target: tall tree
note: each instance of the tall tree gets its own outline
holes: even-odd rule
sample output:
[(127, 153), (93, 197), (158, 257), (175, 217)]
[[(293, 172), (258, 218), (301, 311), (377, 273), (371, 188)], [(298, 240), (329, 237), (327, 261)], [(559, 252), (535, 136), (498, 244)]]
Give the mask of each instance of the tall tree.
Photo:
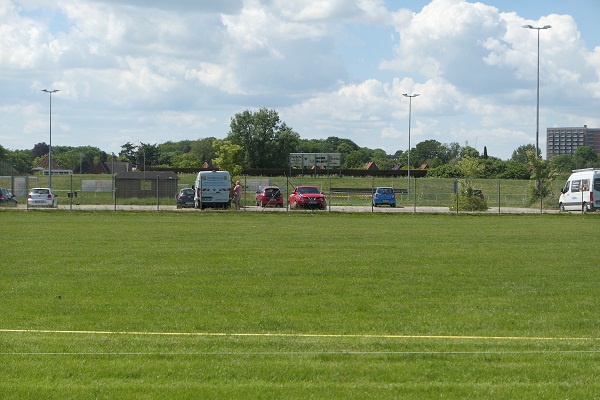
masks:
[(575, 163), (570, 155), (566, 154), (554, 156), (551, 161), (552, 168), (558, 172), (570, 172), (576, 168)]
[(299, 142), (299, 135), (281, 121), (276, 111), (263, 108), (254, 114), (247, 110), (231, 119), (230, 130), (226, 139), (242, 147), (244, 151), (244, 163), (247, 168), (274, 168), (287, 166), (289, 161), (289, 153), (294, 152)]
[(511, 161), (514, 161), (526, 164), (530, 161), (529, 157), (532, 155), (535, 155), (535, 145), (531, 144), (526, 144), (528, 145), (523, 145), (514, 150), (512, 154)]
[(591, 146), (579, 146), (573, 155), (573, 160), (577, 168), (588, 168), (597, 166), (598, 161), (598, 157)]
[(38, 143), (34, 146), (32, 150), (31, 155), (32, 160), (45, 155), (48, 154), (49, 150), (49, 145), (44, 142), (40, 143)]
[(411, 150), (411, 164), (413, 165), (419, 166), (426, 163), (431, 167), (435, 167), (441, 165), (444, 161), (447, 151), (443, 145), (436, 140), (427, 140), (417, 144), (414, 149)]
[(241, 174), (242, 170), (240, 163), (242, 159), (242, 147), (227, 140), (222, 141), (217, 141), (215, 144), (217, 156), (214, 161), (219, 169), (229, 171), (231, 176), (237, 176)]
[(128, 161), (133, 165), (137, 165), (136, 156), (136, 146), (131, 143), (132, 142), (128, 142), (121, 146), (121, 150), (118, 155), (122, 158), (126, 159)]
[(191, 146), (191, 152), (197, 159), (200, 165), (205, 162), (212, 164), (214, 159), (217, 157), (216, 152), (216, 148), (219, 144), (219, 142), (216, 138), (212, 137), (207, 137), (209, 138), (200, 139), (193, 142)]
[(533, 204), (538, 199), (546, 197), (551, 194), (552, 189), (551, 186), (551, 181), (555, 178), (555, 173), (552, 169), (550, 164), (539, 157), (535, 157), (535, 147), (531, 150), (529, 150), (527, 156), (529, 160), (527, 164), (528, 168), (531, 172), (530, 180), (531, 180), (530, 186), (532, 187), (529, 198), (530, 204)]

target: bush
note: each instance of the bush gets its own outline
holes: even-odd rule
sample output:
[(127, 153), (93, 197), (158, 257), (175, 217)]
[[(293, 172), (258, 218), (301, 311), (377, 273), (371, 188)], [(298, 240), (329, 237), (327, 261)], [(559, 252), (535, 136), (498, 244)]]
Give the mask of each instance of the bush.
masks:
[(485, 211), (488, 209), (487, 202), (485, 198), (482, 199), (479, 195), (476, 195), (474, 189), (468, 184), (461, 181), (458, 195), (454, 194), (452, 197), (453, 204), (449, 207), (451, 211), (456, 211), (457, 203), (457, 195), (458, 197), (458, 211)]

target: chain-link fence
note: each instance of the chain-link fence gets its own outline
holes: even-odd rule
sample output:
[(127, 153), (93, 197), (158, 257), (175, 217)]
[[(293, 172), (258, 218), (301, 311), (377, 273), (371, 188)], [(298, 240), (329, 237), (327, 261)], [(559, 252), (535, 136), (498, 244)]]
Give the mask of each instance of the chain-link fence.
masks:
[[(394, 188), (397, 208), (406, 211), (449, 211), (454, 207), (456, 180), (437, 178), (411, 178), (410, 183), (406, 177), (388, 178), (369, 178), (333, 176), (263, 177), (242, 176), (231, 181), (240, 180), (243, 186), (242, 205), (244, 210), (251, 211), (256, 209), (267, 210), (275, 207), (257, 207), (257, 194), (263, 186), (275, 186), (279, 188), (283, 199), (283, 206), (279, 210), (289, 210), (289, 197), (296, 186), (315, 186), (325, 196), (327, 203), (327, 210), (335, 211), (340, 210), (352, 211), (353, 207), (372, 208), (373, 194), (376, 188), (382, 186)], [(119, 194), (111, 175), (74, 175), (52, 176), (53, 189), (58, 195), (60, 207), (81, 208), (92, 206), (105, 209), (130, 209), (136, 206), (154, 209), (175, 209), (178, 189), (192, 187), (196, 174), (180, 174), (176, 186), (170, 184), (168, 193), (164, 192), (168, 182), (157, 180), (140, 187), (144, 192), (142, 196), (131, 195), (127, 196)], [(526, 209), (532, 212), (541, 212), (558, 210), (558, 200), (564, 181), (551, 181), (550, 194), (541, 201), (534, 194), (535, 182), (527, 180), (474, 179), (471, 183), (472, 187), (478, 189), (483, 194), (489, 212), (512, 212), (516, 209)], [(48, 187), (48, 176), (0, 176), (0, 187), (9, 189), (18, 199), (19, 207), (25, 206), (28, 192), (33, 187)]]

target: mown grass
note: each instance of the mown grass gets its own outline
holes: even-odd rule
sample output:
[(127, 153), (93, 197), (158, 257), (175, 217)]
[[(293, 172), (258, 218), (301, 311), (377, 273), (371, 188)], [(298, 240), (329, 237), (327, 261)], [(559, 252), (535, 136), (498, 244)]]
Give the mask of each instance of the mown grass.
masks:
[(593, 243), (600, 215), (454, 215), (208, 212), (202, 213), (134, 212), (0, 211), (0, 220), (8, 233), (1, 242), (3, 266), (0, 270), (0, 364), (0, 397), (25, 398), (461, 398), (592, 398), (599, 392), (600, 315), (597, 304), (600, 277)]

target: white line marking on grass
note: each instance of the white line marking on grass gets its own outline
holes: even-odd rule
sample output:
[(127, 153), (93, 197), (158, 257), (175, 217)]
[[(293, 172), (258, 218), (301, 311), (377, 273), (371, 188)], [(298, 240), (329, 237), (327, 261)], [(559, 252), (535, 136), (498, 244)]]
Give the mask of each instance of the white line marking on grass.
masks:
[(5, 352), (0, 352), (0, 356), (4, 356), (8, 355), (29, 356), (37, 355), (44, 356), (76, 356), (81, 355), (104, 356), (209, 356), (246, 356), (250, 355), (263, 356), (302, 355), (360, 355), (364, 356), (373, 355), (512, 355), (510, 354), (519, 355), (527, 354), (534, 355), (538, 354), (542, 355), (553, 354), (599, 354), (600, 350), (550, 350), (546, 351), (308, 351), (300, 352), (296, 351), (282, 352), (204, 352), (63, 352), (17, 352), (13, 353)]
[(296, 333), (221, 333), (217, 332), (213, 333), (209, 332), (150, 332), (128, 331), (101, 331), (79, 330), (58, 330), (36, 329), (0, 329), (0, 333), (25, 333), (48, 334), (74, 334), (97, 335), (129, 335), (152, 336), (187, 336), (210, 337), (286, 337), (309, 338), (364, 338), (387, 339), (434, 339), (457, 340), (522, 340), (545, 341), (596, 341), (600, 339), (596, 337), (539, 337), (515, 336), (476, 336), (444, 335), (402, 335), (380, 334), (318, 334)]

